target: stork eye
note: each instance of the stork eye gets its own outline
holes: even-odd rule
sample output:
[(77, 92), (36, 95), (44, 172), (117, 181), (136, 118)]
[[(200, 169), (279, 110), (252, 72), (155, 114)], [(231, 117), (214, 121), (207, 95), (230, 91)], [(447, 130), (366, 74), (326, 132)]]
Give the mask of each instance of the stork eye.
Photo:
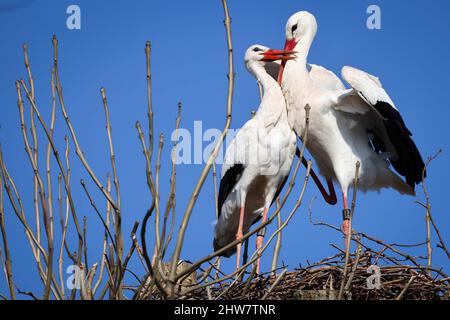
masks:
[(262, 50), (258, 47), (256, 47), (252, 50), (255, 52), (261, 51)]
[(297, 24), (293, 26), (292, 29), (292, 33), (294, 33), (297, 29)]

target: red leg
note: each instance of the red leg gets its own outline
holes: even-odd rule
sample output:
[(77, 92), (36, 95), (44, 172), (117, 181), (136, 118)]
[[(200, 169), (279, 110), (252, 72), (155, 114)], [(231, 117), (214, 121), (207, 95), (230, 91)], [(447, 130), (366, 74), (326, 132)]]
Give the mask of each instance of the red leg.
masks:
[(343, 223), (341, 228), (346, 238), (347, 237), (348, 237), (350, 233), (349, 226), (349, 216), (350, 212), (348, 207), (348, 203), (346, 195), (343, 192), (343, 201), (344, 205), (343, 216)]
[[(337, 203), (337, 199), (335, 191), (334, 186), (331, 179), (327, 179), (327, 186), (329, 190), (329, 192), (326, 191), (318, 177), (312, 168), (310, 171), (310, 175), (317, 186), (323, 197), (326, 202), (331, 205), (335, 205)], [(306, 159), (302, 157), (302, 163), (306, 168), (308, 167), (308, 163)]]
[[(264, 239), (265, 228), (259, 232), (256, 241), (256, 245), (257, 251), (259, 256), (256, 262), (256, 273), (259, 274), (260, 272), (260, 259), (261, 249), (263, 245)], [(264, 223), (267, 219), (268, 208), (264, 208), (263, 216), (262, 218), (262, 222), (260, 223)]]
[[(243, 233), (244, 213), (244, 207), (241, 207), (240, 209), (240, 213), (238, 230), (236, 236), (236, 240), (238, 240), (242, 238), (243, 237)], [(241, 252), (242, 243), (239, 243), (237, 246), (236, 261), (236, 270), (238, 270), (240, 266), (240, 262)]]
[(348, 209), (348, 203), (346, 195), (344, 193), (342, 194), (343, 198), (344, 209)]
[(333, 183), (331, 179), (327, 179), (327, 184), (329, 191), (329, 195), (326, 195), (325, 200), (328, 204), (333, 205), (337, 204), (337, 199)]

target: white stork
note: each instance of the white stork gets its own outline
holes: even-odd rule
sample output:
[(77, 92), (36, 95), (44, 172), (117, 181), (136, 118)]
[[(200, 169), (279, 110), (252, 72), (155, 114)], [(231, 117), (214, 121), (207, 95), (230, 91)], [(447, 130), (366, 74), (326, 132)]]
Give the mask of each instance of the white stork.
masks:
[[(393, 188), (402, 194), (415, 195), (415, 185), (421, 182), (424, 162), (398, 110), (384, 89), (378, 78), (360, 70), (347, 66), (342, 69), (342, 76), (351, 87), (347, 89), (338, 77), (332, 72), (320, 66), (308, 64), (306, 60), (317, 30), (317, 23), (313, 14), (303, 11), (291, 16), (286, 25), (286, 37), (285, 50), (295, 50), (295, 60), (282, 62), (278, 79), (286, 99), (289, 121), (297, 135), (301, 137), (305, 127), (305, 113), (304, 108), (307, 103), (310, 107), (310, 122), (306, 147), (314, 158), (321, 174), (327, 179), (332, 194), (334, 194), (332, 180), (339, 183), (343, 197), (343, 231), (348, 236), (348, 226), (349, 210), (347, 200), (347, 193), (355, 177), (355, 163), (360, 162), (358, 189), (363, 191)], [(406, 182), (390, 169), (390, 164), (400, 176), (405, 177)]]
[[(239, 131), (226, 150), (225, 159), (222, 169), (218, 200), (218, 219), (215, 229), (214, 248), (215, 252), (237, 239), (241, 239), (251, 226), (262, 218), (262, 224), (266, 221), (269, 208), (281, 191), (289, 175), (296, 149), (296, 136), (288, 122), (286, 104), (281, 89), (276, 80), (267, 73), (265, 67), (269, 68), (277, 60), (285, 61), (290, 59), (289, 52), (275, 50), (259, 45), (253, 45), (245, 53), (245, 63), (248, 71), (254, 75), (263, 87), (264, 95), (256, 114)], [(229, 257), (237, 251), (236, 270), (240, 267), (241, 243), (225, 252), (223, 256)], [(256, 243), (257, 250), (260, 251), (263, 243), (264, 236), (259, 233)], [(256, 268), (259, 273), (259, 257)]]

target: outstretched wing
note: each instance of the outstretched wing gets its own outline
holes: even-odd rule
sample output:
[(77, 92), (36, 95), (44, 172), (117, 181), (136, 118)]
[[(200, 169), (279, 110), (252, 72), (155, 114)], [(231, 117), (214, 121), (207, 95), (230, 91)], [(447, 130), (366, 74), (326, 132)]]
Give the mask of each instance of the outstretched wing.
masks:
[(346, 66), (342, 70), (342, 77), (348, 82), (352, 89), (343, 91), (338, 94), (335, 107), (340, 110), (346, 112), (361, 114), (367, 124), (367, 130), (370, 137), (370, 142), (376, 152), (387, 152), (391, 163), (395, 170), (401, 175), (405, 177), (407, 184), (413, 188), (422, 181), (422, 173), (424, 169), (424, 162), (412, 138), (412, 134), (407, 127), (400, 113), (391, 99), (383, 88), (381, 83), (378, 78), (358, 69)]
[(346, 89), (341, 80), (334, 73), (327, 69), (321, 66), (313, 64), (307, 64), (307, 68), (309, 72), (310, 77), (315, 81), (319, 82), (321, 86), (333, 91), (342, 90)]

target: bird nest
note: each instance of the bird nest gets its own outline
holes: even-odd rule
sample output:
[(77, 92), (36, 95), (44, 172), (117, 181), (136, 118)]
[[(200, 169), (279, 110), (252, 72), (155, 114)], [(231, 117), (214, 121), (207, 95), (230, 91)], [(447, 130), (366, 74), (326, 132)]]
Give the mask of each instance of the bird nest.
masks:
[[(348, 250), (339, 248), (336, 244), (331, 244), (337, 253), (316, 263), (309, 263), (292, 271), (287, 271), (287, 266), (259, 276), (253, 272), (242, 275), (240, 279), (228, 280), (193, 292), (189, 295), (179, 297), (186, 299), (259, 300), (263, 299), (280, 300), (429, 300), (450, 300), (450, 277), (440, 268), (433, 267), (429, 247), (427, 242), (416, 244), (404, 244), (388, 243), (367, 234), (360, 232), (353, 234), (347, 245)], [(427, 256), (415, 256), (411, 253), (413, 248), (415, 253), (423, 247), (427, 247)], [(449, 258), (450, 254), (442, 240), (437, 246)], [(339, 231), (337, 227), (321, 222), (310, 221), (314, 224), (327, 227)]]
[(397, 260), (396, 257), (385, 256), (380, 260), (380, 252), (368, 250), (362, 253), (352, 254), (345, 268), (345, 254), (341, 252), (317, 263), (302, 267), (290, 272), (271, 273), (252, 278), (251, 275), (246, 281), (232, 281), (211, 287), (209, 293), (201, 289), (185, 299), (205, 299), (212, 298), (230, 300), (240, 299), (249, 300), (269, 299), (276, 300), (336, 300), (340, 299), (353, 300), (446, 300), (450, 298), (450, 279), (442, 270), (412, 264), (401, 264), (381, 265), (381, 260)]

